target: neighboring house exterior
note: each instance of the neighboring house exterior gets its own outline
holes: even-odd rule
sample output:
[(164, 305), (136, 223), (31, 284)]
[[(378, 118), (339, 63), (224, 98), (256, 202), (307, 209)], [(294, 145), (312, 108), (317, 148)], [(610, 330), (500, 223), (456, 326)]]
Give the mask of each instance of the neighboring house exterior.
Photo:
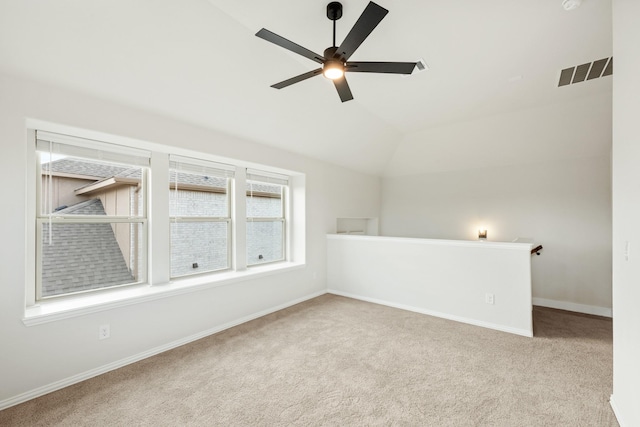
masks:
[[(277, 237), (284, 236), (283, 223), (275, 221), (257, 221), (255, 222), (247, 221), (247, 260), (250, 265), (265, 262), (283, 257), (284, 243), (282, 238)], [(247, 208), (247, 218), (257, 218), (276, 217), (280, 215), (280, 211), (285, 208), (282, 205), (282, 199), (278, 197), (277, 188), (269, 185), (253, 183), (247, 186), (247, 193), (248, 197)]]
[(227, 200), (226, 179), (187, 173), (171, 171), (170, 176), (171, 256), (171, 277), (177, 277), (200, 272), (212, 271), (227, 268), (229, 264), (228, 241), (230, 232), (227, 221), (220, 220), (198, 221), (203, 218), (230, 218), (229, 205)]
[[(131, 283), (141, 280), (140, 270), (144, 239), (141, 225), (129, 223), (99, 223), (65, 224), (54, 223), (49, 244), (49, 224), (43, 224), (42, 241), (41, 289), (43, 297)], [(171, 276), (175, 277), (227, 268), (230, 263), (228, 246), (229, 226), (229, 214), (226, 179), (182, 172), (170, 171), (171, 255)], [(138, 167), (115, 166), (83, 159), (62, 158), (42, 165), (42, 212), (63, 215), (100, 215), (137, 216), (143, 214), (142, 169)], [(250, 265), (283, 259), (283, 223), (276, 221), (247, 222), (247, 254)], [(281, 216), (283, 207), (281, 189), (277, 185), (251, 183), (248, 188), (247, 216), (262, 218)]]

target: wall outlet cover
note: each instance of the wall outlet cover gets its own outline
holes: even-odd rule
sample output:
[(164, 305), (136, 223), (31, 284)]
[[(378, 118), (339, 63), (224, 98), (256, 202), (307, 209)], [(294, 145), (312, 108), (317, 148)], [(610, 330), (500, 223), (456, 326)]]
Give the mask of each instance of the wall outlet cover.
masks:
[(101, 340), (105, 339), (110, 338), (110, 325), (106, 324), (105, 325), (101, 325), (99, 328), (99, 339)]
[(485, 296), (485, 303), (493, 305), (494, 303), (494, 294), (490, 293), (486, 293)]

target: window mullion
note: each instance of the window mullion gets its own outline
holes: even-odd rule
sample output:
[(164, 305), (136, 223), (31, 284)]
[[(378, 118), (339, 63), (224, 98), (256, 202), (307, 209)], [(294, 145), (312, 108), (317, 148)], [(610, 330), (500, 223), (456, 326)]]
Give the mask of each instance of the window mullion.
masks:
[(247, 236), (246, 231), (247, 215), (246, 176), (246, 169), (241, 167), (237, 167), (235, 174), (234, 191), (232, 217), (233, 236), (232, 241), (234, 242), (233, 251), (234, 252), (233, 259), (234, 262), (233, 267), (236, 271), (242, 271), (247, 269)]
[(169, 163), (169, 154), (153, 152), (151, 159), (151, 177), (152, 185), (150, 185), (148, 208), (150, 224), (148, 241), (149, 267), (149, 284), (154, 285), (168, 283), (170, 279), (170, 243), (169, 194), (167, 190), (170, 186)]

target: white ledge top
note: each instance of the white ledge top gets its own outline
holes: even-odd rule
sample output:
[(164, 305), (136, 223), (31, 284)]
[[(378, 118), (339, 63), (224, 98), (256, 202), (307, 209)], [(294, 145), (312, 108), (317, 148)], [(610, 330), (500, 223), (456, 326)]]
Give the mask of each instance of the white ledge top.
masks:
[(380, 236), (357, 235), (339, 234), (327, 234), (327, 239), (344, 240), (357, 240), (377, 242), (392, 242), (430, 245), (453, 246), (479, 247), (499, 249), (504, 249), (525, 250), (530, 252), (534, 245), (530, 243), (502, 242), (488, 241), (453, 240), (404, 237)]
[(258, 265), (242, 271), (226, 271), (183, 278), (167, 283), (152, 286), (147, 284), (106, 290), (99, 292), (74, 295), (64, 298), (47, 300), (26, 308), (22, 322), (27, 326), (31, 326), (121, 307), (155, 300), (211, 288), (230, 285), (234, 283), (298, 269), (306, 268), (304, 263), (288, 262), (280, 262), (262, 265)]

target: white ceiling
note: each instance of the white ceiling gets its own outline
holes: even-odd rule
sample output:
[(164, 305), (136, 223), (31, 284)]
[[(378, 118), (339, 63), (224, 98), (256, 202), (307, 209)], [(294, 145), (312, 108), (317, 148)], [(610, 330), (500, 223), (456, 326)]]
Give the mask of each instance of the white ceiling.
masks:
[[(370, 173), (381, 174), (401, 140), (429, 128), (524, 109), (566, 103), (611, 90), (611, 77), (557, 89), (560, 69), (612, 55), (611, 0), (583, 0), (582, 7), (570, 12), (564, 11), (559, 0), (377, 0), (390, 12), (350, 60), (375, 61), (413, 61), (423, 58), (431, 69), (408, 76), (360, 73), (347, 75), (355, 100), (342, 104), (331, 82), (319, 76), (278, 91), (269, 85), (316, 68), (317, 64), (253, 36), (262, 26), (319, 54), (331, 44), (332, 24), (326, 17), (326, 0), (237, 0), (108, 0), (0, 0), (0, 71), (45, 82), (102, 97)], [(367, 0), (343, 0), (344, 16), (337, 23), (338, 45), (366, 6)]]

